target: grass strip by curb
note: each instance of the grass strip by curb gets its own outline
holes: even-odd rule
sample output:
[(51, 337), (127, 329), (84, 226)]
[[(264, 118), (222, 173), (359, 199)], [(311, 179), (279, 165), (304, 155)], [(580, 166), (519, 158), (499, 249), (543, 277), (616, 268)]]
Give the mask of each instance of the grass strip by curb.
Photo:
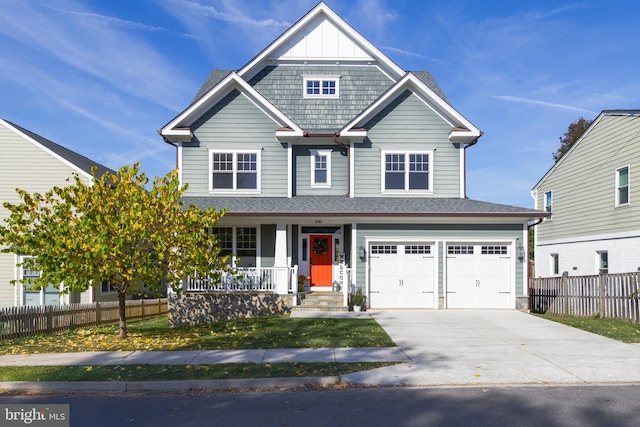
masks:
[(305, 377), (322, 376), (336, 376), (393, 365), (398, 362), (364, 362), (354, 363), (315, 362), (311, 363), (274, 363), (270, 364), (238, 363), (202, 365), (128, 365), (106, 366), (48, 366), (0, 367), (0, 382), (19, 381), (33, 381), (37, 382), (60, 381), (135, 381), (180, 380), (231, 379)]
[(606, 319), (594, 317), (561, 316), (546, 314), (540, 314), (539, 317), (589, 332), (627, 343), (640, 343), (640, 324), (616, 319)]

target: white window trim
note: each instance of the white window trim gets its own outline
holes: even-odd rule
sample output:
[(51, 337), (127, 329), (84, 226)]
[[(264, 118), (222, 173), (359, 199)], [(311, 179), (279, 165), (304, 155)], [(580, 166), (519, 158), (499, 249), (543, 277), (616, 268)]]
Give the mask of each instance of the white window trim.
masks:
[[(559, 257), (559, 253), (551, 253), (550, 256), (550, 275), (552, 276), (556, 276), (560, 275)], [(555, 271), (555, 267), (556, 261), (557, 259), (557, 271)]]
[[(631, 179), (630, 174), (631, 176), (630, 166), (626, 165), (616, 169), (615, 174), (615, 207), (622, 207), (630, 205), (631, 199), (630, 201), (630, 196), (631, 192), (630, 191)], [(620, 203), (619, 185), (620, 185), (619, 179), (621, 170), (627, 168), (627, 203)]]
[[(544, 211), (552, 214), (553, 204), (553, 191), (550, 190), (543, 193), (543, 209)], [(551, 198), (551, 205), (547, 205), (547, 194), (551, 195), (550, 200)], [(548, 221), (551, 220), (551, 216), (549, 217), (544, 218), (544, 221)]]
[[(340, 75), (303, 75), (303, 98), (311, 98), (332, 99), (339, 98), (339, 89)], [(322, 82), (327, 81), (331, 82), (335, 82), (335, 94), (307, 94), (307, 81), (320, 81), (320, 88), (322, 91)]]
[[(434, 167), (434, 150), (409, 150), (381, 150), (381, 192), (384, 194), (423, 194), (430, 195), (434, 193), (433, 187)], [(413, 190), (409, 189), (409, 171), (408, 167), (409, 163), (409, 156), (413, 154), (425, 154), (429, 156), (428, 186), (428, 190)], [(396, 189), (386, 190), (386, 154), (401, 154), (405, 155), (405, 175), (404, 179), (405, 184), (403, 190)]]
[[(329, 149), (316, 150), (315, 148), (310, 150), (310, 182), (312, 187), (317, 188), (331, 188), (331, 158), (333, 150)], [(315, 180), (316, 165), (315, 160), (316, 156), (326, 156), (326, 163), (327, 181), (322, 183), (316, 183)]]
[[(209, 182), (208, 187), (210, 193), (219, 194), (235, 194), (239, 193), (246, 194), (261, 194), (261, 150), (240, 150), (210, 149), (208, 154), (209, 158), (208, 167)], [(229, 153), (233, 154), (233, 188), (229, 189), (213, 189), (213, 154), (229, 154)], [(238, 154), (256, 154), (256, 189), (237, 189), (237, 158)]]

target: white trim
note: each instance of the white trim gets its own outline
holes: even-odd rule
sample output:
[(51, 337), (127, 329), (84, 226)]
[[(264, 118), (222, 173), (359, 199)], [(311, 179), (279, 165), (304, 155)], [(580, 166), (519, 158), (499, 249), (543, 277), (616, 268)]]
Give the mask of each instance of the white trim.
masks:
[[(339, 98), (340, 75), (303, 75), (303, 84), (302, 88), (303, 98), (310, 99), (334, 99)], [(320, 93), (318, 94), (307, 94), (307, 81), (318, 81), (320, 85), (318, 89)], [(336, 84), (334, 88), (335, 92), (334, 94), (322, 94), (323, 86), (324, 82), (332, 82)]]
[(466, 169), (465, 165), (466, 161), (466, 150), (463, 148), (459, 148), (460, 157), (459, 160), (459, 165), (460, 171), (459, 175), (460, 179), (460, 184), (459, 197), (463, 198), (466, 197)]
[(291, 142), (287, 142), (287, 195), (288, 199), (293, 197), (293, 147)]
[(244, 78), (250, 79), (261, 69), (272, 54), (284, 46), (300, 31), (318, 16), (323, 15), (340, 30), (347, 34), (364, 51), (374, 58), (388, 70), (388, 72), (395, 74), (394, 80), (398, 78), (405, 72), (394, 63), (376, 47), (363, 37), (323, 2), (321, 2), (295, 24), (286, 31), (240, 70), (238, 74)]
[(4, 120), (0, 118), (0, 124), (3, 124), (8, 130), (12, 131), (22, 138), (31, 143), (53, 157), (76, 171), (79, 175), (91, 180), (93, 178), (91, 174), (85, 171), (70, 161), (54, 152), (37, 141), (13, 126)]
[(356, 154), (355, 146), (352, 140), (349, 145), (349, 164), (348, 166), (349, 170), (349, 174), (348, 178), (349, 182), (349, 192), (350, 198), (355, 198), (355, 175), (354, 170), (355, 172), (355, 152)]
[[(615, 200), (614, 205), (617, 209), (617, 207), (622, 207), (629, 206), (631, 202), (630, 198), (631, 194), (631, 186), (630, 177), (631, 173), (630, 169), (630, 165), (627, 165), (620, 167), (615, 170), (615, 188), (614, 186)], [(627, 203), (620, 203), (620, 171), (624, 169), (628, 170), (627, 171)]]
[(436, 113), (452, 127), (449, 138), (452, 142), (465, 143), (470, 143), (480, 137), (482, 132), (425, 84), (409, 72), (388, 91), (345, 126), (340, 132), (341, 136), (360, 136), (361, 132), (353, 133), (350, 130), (354, 128), (360, 129), (369, 119), (377, 114), (406, 90), (411, 90), (413, 94)]
[(603, 234), (584, 236), (576, 236), (551, 240), (537, 241), (535, 246), (548, 246), (560, 244), (566, 244), (596, 241), (615, 240), (640, 237), (640, 230), (633, 230), (624, 232)]
[[(209, 193), (214, 194), (236, 194), (240, 193), (245, 194), (261, 194), (261, 149), (244, 149), (240, 150), (234, 149), (209, 149), (208, 153)], [(232, 188), (226, 189), (213, 189), (213, 154), (232, 154), (233, 156), (232, 160), (233, 164), (231, 173), (233, 174), (233, 181)], [(237, 167), (238, 163), (238, 154), (256, 154), (256, 189), (237, 189), (237, 179), (238, 171)]]
[(180, 183), (180, 187), (184, 186), (183, 177), (183, 143), (179, 142), (176, 147), (177, 162), (178, 172), (178, 178)]
[(303, 136), (303, 131), (291, 120), (281, 112), (246, 82), (236, 72), (232, 72), (197, 101), (191, 105), (160, 130), (160, 134), (173, 142), (189, 142), (192, 137), (191, 129), (184, 129), (190, 126), (208, 110), (233, 90), (236, 89), (277, 124), (282, 127), (287, 127), (294, 131), (276, 132), (276, 134), (284, 134), (290, 136)]
[[(331, 176), (332, 170), (331, 165), (332, 149), (310, 149), (310, 184), (312, 188), (330, 188), (332, 184), (331, 183)], [(316, 162), (316, 156), (325, 157), (326, 161), (326, 182), (317, 183), (315, 182)]]
[[(434, 158), (434, 150), (392, 149), (384, 149), (380, 150), (381, 164), (381, 194), (433, 194)], [(404, 189), (386, 189), (386, 155), (392, 154), (405, 155), (404, 164)], [(409, 168), (411, 155), (428, 155), (428, 189), (409, 189), (409, 183), (410, 172)]]

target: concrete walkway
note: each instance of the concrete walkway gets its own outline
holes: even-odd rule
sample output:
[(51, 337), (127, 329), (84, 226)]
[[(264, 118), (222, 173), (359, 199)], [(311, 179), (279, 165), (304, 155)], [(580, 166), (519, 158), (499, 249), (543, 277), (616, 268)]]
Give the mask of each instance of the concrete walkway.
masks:
[[(585, 384), (640, 383), (640, 346), (623, 343), (513, 310), (376, 310), (363, 313), (320, 314), (319, 317), (373, 317), (386, 331), (398, 347), (374, 348), (273, 349), (263, 350), (142, 352), (99, 352), (12, 356), (0, 356), (0, 366), (23, 366), (167, 364), (262, 363), (295, 362), (331, 362), (398, 361), (398, 365), (345, 375), (341, 377), (278, 379), (168, 381), (81, 383), (0, 383), (0, 389), (43, 390), (109, 390), (113, 391), (299, 387), (311, 384), (329, 384), (341, 382), (359, 385), (390, 386), (457, 386), (551, 384)], [(295, 317), (315, 317), (319, 315), (307, 313)]]

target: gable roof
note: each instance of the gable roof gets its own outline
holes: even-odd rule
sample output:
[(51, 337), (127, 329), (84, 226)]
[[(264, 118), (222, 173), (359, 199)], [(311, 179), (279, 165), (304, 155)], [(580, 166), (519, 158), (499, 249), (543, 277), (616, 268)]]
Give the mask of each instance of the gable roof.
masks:
[(570, 148), (544, 175), (532, 188), (532, 192), (537, 191), (538, 187), (561, 165), (582, 142), (584, 140), (588, 138), (590, 133), (595, 129), (604, 118), (608, 116), (636, 116), (640, 117), (640, 110), (603, 110), (593, 122), (585, 131), (583, 134)]
[(412, 91), (415, 95), (448, 123), (452, 128), (449, 137), (451, 141), (456, 142), (469, 144), (478, 139), (483, 133), (457, 111), (431, 88), (413, 74), (409, 72), (383, 95), (349, 123), (340, 132), (341, 136), (364, 136), (362, 126), (373, 117), (392, 102), (406, 90)]
[(98, 169), (98, 177), (108, 171), (113, 173), (113, 170), (78, 153), (68, 149), (39, 135), (24, 128), (5, 119), (0, 118), (0, 123), (20, 136), (43, 149), (59, 159), (74, 169), (80, 174), (88, 178), (92, 177), (91, 168), (95, 165)]

